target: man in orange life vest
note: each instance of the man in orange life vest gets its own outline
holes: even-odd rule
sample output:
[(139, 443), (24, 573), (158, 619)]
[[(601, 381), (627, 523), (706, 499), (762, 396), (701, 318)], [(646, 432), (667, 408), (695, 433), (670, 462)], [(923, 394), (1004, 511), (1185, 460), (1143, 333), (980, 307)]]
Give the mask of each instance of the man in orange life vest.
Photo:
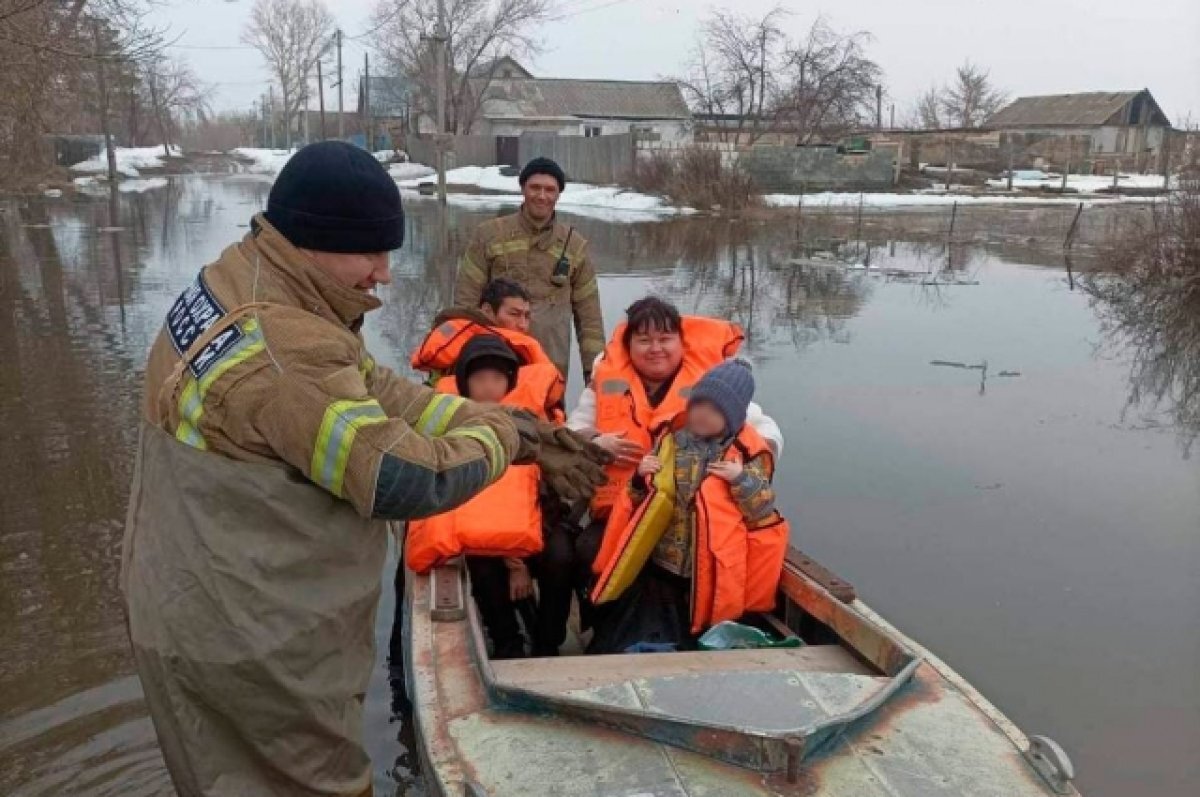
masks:
[[(448, 514), (410, 525), (406, 556), (409, 567), (420, 572), (459, 553), (466, 553), (475, 599), (493, 645), (493, 656), (499, 659), (525, 656), (525, 642), (517, 621), (517, 606), (532, 606), (534, 574), (538, 577), (537, 617), (529, 617), (533, 656), (555, 656), (564, 640), (573, 586), (573, 542), (556, 518), (562, 513), (560, 500), (542, 491), (536, 468), (514, 469), (468, 504)], [(441, 392), (454, 392), (479, 403), (517, 405), (548, 419), (557, 416), (564, 382), (552, 363), (525, 364), (501, 336), (487, 333), (474, 335), (461, 349), (451, 377), (442, 377), (437, 386)]]
[(495, 326), (523, 333), (529, 334), (532, 316), (532, 308), (530, 295), (523, 286), (512, 280), (504, 278), (495, 278), (486, 285), (480, 297), (479, 309)]

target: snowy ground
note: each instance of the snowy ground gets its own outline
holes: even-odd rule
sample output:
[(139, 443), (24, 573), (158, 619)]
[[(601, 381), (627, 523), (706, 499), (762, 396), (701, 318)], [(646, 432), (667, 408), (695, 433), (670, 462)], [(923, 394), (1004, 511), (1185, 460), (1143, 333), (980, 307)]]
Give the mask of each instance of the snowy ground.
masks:
[(251, 164), (246, 167), (248, 172), (269, 175), (275, 175), (280, 171), (296, 150), (241, 147), (231, 150), (229, 154), (242, 159), (251, 161)]
[[(150, 178), (130, 178), (118, 181), (116, 186), (121, 193), (139, 193), (167, 186), (169, 182), (165, 177), (154, 177)], [(79, 177), (73, 181), (79, 191), (89, 194), (106, 194), (108, 190), (107, 181), (96, 177)]]
[[(140, 176), (139, 169), (163, 168), (165, 155), (161, 144), (150, 147), (129, 148), (115, 147), (115, 156), (117, 172), (123, 177), (136, 178)], [(103, 149), (98, 156), (71, 166), (69, 170), (86, 174), (104, 175), (107, 171), (107, 154)], [(183, 153), (178, 147), (171, 147), (171, 157), (182, 157)]]
[(1082, 201), (1089, 205), (1139, 200), (1117, 196), (1092, 195), (1088, 196), (1075, 195), (1055, 196), (976, 195), (953, 193), (844, 193), (825, 192), (801, 195), (793, 194), (768, 194), (763, 196), (764, 203), (770, 207), (795, 207), (803, 200), (803, 207), (857, 207), (861, 199), (864, 208), (900, 208), (960, 205), (1024, 205), (1077, 204)]
[[(597, 186), (581, 183), (569, 183), (559, 199), (558, 206), (562, 211), (612, 221), (634, 221), (654, 216), (685, 214), (695, 211), (672, 207), (659, 197), (642, 194), (613, 186)], [(468, 186), (497, 193), (484, 194), (472, 193), (447, 193), (448, 202), (462, 206), (489, 207), (518, 205), (522, 202), (518, 177), (502, 175), (500, 166), (484, 167), (464, 167), (447, 172), (447, 182), (451, 187)], [(433, 182), (429, 177), (397, 180), (401, 189), (407, 192), (416, 190), (421, 183)]]
[[(1013, 189), (1062, 188), (1062, 175), (1032, 170), (1014, 170)], [(1113, 176), (1095, 175), (1067, 175), (1067, 188), (1082, 192), (1097, 192), (1111, 190), (1113, 183)], [(1163, 177), (1159, 175), (1143, 175), (1121, 174), (1118, 183), (1121, 188), (1142, 189), (1162, 189), (1164, 185)], [(1007, 187), (1007, 178), (1001, 177), (987, 180), (988, 187), (1003, 189)]]

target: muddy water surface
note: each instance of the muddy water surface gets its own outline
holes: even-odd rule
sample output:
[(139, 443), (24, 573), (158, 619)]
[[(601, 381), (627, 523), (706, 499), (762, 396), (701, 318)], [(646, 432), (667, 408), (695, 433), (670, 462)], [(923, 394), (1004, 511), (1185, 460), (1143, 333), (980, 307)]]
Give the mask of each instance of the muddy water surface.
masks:
[[(961, 671), (1027, 731), (1051, 735), (1071, 751), (1087, 796), (1195, 794), (1200, 775), (1200, 468), (1169, 413), (1127, 405), (1130, 350), (1113, 344), (1057, 251), (1070, 214), (1023, 212), (1017, 233), (1011, 216), (977, 217), (972, 242), (946, 250), (938, 241), (944, 222), (920, 214), (822, 226), (819, 218), (742, 224), (710, 219), (640, 222), (572, 217), (592, 244), (610, 326), (628, 302), (650, 290), (673, 297), (684, 310), (734, 318), (746, 327), (763, 404), (789, 437), (779, 477), (783, 508), (794, 520), (796, 543), (854, 582), (868, 602)], [(171, 793), (127, 652), (117, 581), (120, 537), (138, 413), (143, 358), (172, 299), (222, 247), (246, 232), (247, 218), (265, 202), (267, 183), (242, 177), (190, 177), (144, 194), (55, 200), (0, 200), (0, 777), (0, 795), (154, 795)], [(394, 284), (380, 293), (386, 305), (366, 326), (376, 357), (399, 368), (449, 294), (449, 265), (474, 226), (494, 210), (451, 210), (443, 232), (432, 204), (410, 201), (409, 243), (395, 259)], [(369, 734), (381, 794), (407, 784), (407, 752), (388, 685), (385, 656), (393, 608), (389, 598), (379, 615), (380, 662), (368, 701)], [(873, 241), (868, 249), (830, 239), (860, 235)]]

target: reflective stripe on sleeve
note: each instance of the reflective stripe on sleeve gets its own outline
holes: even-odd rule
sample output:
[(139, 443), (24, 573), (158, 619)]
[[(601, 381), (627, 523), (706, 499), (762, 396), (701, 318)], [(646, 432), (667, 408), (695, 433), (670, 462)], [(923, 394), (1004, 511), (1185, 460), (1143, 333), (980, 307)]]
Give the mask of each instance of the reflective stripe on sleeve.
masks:
[(460, 260), (459, 270), (460, 274), (464, 274), (477, 282), (484, 282), (486, 278), (486, 274), (480, 266), (474, 263), (469, 254), (464, 254)]
[(519, 238), (511, 240), (502, 241), (488, 245), (486, 250), (488, 257), (494, 257), (509, 254), (514, 254), (530, 250), (530, 241), (526, 238)]
[(238, 324), (244, 337), (210, 367), (199, 380), (191, 376), (179, 399), (180, 422), (175, 434), (177, 440), (202, 450), (207, 447), (199, 429), (205, 397), (215, 382), (232, 368), (244, 362), (251, 357), (265, 350), (265, 342), (258, 322), (252, 318)]
[(366, 426), (385, 422), (388, 417), (375, 399), (361, 401), (345, 400), (335, 402), (326, 409), (314, 448), (310, 470), (312, 480), (339, 498), (343, 496), (343, 483), (351, 449), (358, 430)]
[(446, 437), (466, 437), (477, 441), (484, 445), (488, 452), (488, 460), (490, 465), (489, 484), (497, 480), (503, 473), (508, 464), (508, 458), (503, 445), (494, 431), (490, 427), (478, 425), (459, 427), (446, 434)]
[(425, 436), (438, 437), (443, 435), (455, 413), (465, 402), (463, 398), (446, 394), (437, 394), (430, 401), (428, 405), (418, 418), (416, 428), (419, 433)]

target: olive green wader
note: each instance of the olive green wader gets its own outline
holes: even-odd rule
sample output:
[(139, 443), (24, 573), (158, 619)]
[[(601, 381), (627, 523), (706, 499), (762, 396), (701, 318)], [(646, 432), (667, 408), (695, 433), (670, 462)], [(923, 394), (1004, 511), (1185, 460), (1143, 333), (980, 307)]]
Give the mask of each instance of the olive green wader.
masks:
[[(179, 795), (265, 795), (282, 797), (371, 794), (370, 762), (362, 744), (362, 706), (374, 657), (373, 628), (387, 548), (387, 524), (361, 518), (347, 501), (339, 500), (287, 465), (241, 462), (185, 445), (159, 427), (142, 425), (123, 550), (122, 579), (136, 664), (167, 764)], [(240, 314), (234, 310), (194, 345), (183, 363)], [(167, 382), (179, 382), (182, 365)]]

